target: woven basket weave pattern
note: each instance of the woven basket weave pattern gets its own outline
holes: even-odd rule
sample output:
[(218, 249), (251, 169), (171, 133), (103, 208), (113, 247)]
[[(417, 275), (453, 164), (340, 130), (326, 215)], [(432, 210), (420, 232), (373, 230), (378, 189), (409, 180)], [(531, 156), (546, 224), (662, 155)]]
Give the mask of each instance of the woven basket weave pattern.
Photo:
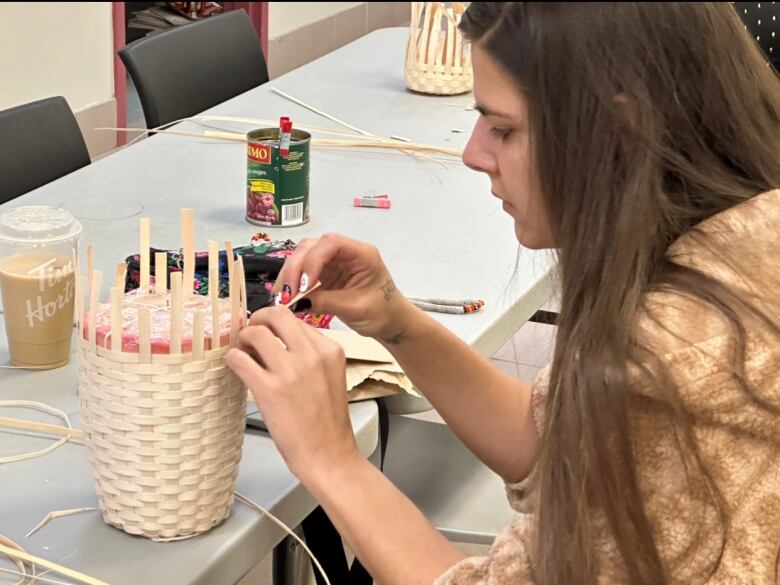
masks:
[(453, 68), (447, 72), (443, 66), (407, 63), (405, 74), (406, 85), (409, 89), (422, 93), (440, 95), (456, 95), (468, 92), (473, 88), (473, 74), (471, 69), (464, 70), (460, 68)]
[(229, 347), (205, 351), (201, 360), (194, 360), (192, 354), (170, 355), (153, 355), (151, 363), (140, 363), (139, 354), (114, 352), (100, 347), (94, 352), (85, 341), (80, 346), (80, 386), (81, 420), (85, 435), (84, 440), (95, 482), (99, 505), (105, 521), (127, 532), (158, 540), (185, 538), (204, 532), (223, 521), (229, 514), (242, 450), (246, 396), (245, 386), (225, 365), (223, 357)]

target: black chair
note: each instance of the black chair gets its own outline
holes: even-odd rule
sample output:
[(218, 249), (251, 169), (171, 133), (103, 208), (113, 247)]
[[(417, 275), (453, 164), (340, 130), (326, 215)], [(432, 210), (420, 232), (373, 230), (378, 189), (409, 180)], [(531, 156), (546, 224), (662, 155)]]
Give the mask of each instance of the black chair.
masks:
[(137, 40), (117, 52), (125, 65), (138, 92), (148, 128), (154, 128), (176, 120), (197, 114), (215, 105), (268, 81), (267, 68), (259, 41), (246, 13), (241, 9), (171, 29), (153, 36)]
[(89, 164), (90, 158), (81, 131), (67, 102), (63, 97), (53, 97), (0, 111), (0, 205), (47, 183)]
[(767, 58), (777, 71), (780, 71), (780, 7), (774, 2), (734, 2), (733, 4), (738, 14), (741, 18), (747, 29), (755, 39), (764, 52)]

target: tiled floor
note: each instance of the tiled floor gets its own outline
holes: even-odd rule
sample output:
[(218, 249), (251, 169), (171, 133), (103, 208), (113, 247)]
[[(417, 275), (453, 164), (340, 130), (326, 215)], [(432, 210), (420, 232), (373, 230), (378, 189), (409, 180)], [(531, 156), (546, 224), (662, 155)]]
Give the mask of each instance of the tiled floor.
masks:
[[(557, 328), (552, 325), (530, 322), (526, 322), (504, 346), (495, 353), (491, 360), (498, 368), (505, 372), (516, 376), (522, 380), (532, 383), (540, 369), (541, 369), (552, 361)], [(560, 311), (560, 301), (555, 297), (542, 306), (544, 310), (556, 312)]]

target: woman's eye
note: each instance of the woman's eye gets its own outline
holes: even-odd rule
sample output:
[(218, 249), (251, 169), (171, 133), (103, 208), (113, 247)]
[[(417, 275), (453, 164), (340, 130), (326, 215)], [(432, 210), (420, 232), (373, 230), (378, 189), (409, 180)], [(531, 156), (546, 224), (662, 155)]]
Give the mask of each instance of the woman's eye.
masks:
[(490, 131), (491, 135), (501, 140), (505, 140), (511, 133), (512, 131), (511, 129), (491, 127)]

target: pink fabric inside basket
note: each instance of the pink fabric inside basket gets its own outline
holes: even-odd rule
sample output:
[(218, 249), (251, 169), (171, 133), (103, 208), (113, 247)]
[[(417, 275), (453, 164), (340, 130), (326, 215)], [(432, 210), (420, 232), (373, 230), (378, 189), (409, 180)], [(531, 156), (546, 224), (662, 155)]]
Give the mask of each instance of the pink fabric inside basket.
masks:
[[(151, 350), (153, 354), (170, 354), (170, 339), (171, 313), (169, 305), (170, 293), (162, 295), (139, 295), (137, 291), (132, 291), (124, 295), (122, 303), (122, 352), (138, 353), (139, 349), (139, 307), (149, 307), (151, 319)], [(207, 296), (194, 295), (182, 303), (182, 353), (192, 351), (193, 322), (196, 312), (201, 311), (205, 314), (204, 349), (211, 349), (213, 336), (212, 313), (210, 300)], [(96, 338), (98, 347), (111, 347), (111, 303), (99, 303), (96, 315)], [(231, 323), (231, 305), (229, 299), (219, 299), (219, 318), (220, 346), (224, 347), (229, 343)], [(89, 340), (89, 328), (90, 318), (89, 311), (85, 309), (83, 324), (83, 338)]]

